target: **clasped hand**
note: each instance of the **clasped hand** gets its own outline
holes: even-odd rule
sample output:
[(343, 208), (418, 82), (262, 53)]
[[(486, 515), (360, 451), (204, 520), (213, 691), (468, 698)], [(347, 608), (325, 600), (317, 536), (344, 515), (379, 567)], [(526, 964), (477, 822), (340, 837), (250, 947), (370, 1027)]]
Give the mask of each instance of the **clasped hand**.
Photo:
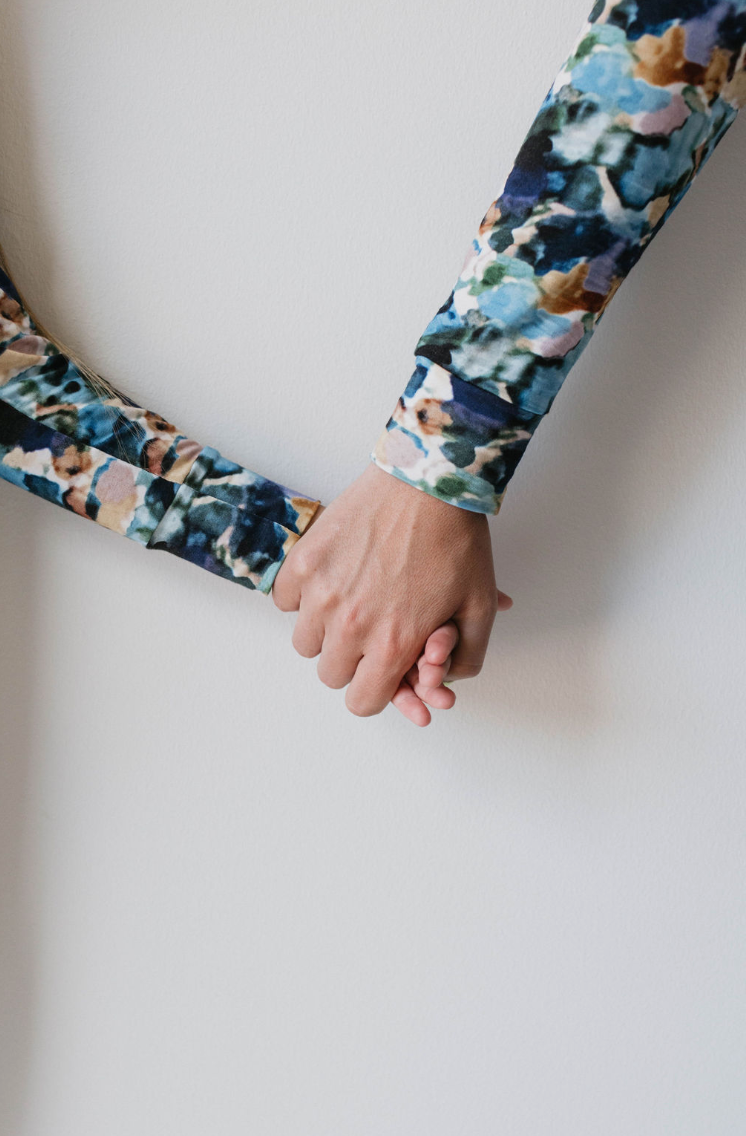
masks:
[(312, 524), (289, 551), (275, 579), (271, 595), (280, 611), (298, 613), (292, 637), (293, 648), (305, 658), (318, 657), (317, 672), (321, 682), (332, 688), (347, 687), (345, 705), (356, 716), (379, 714), (390, 701), (415, 724), (427, 725), (431, 718), (426, 705), (449, 709), (456, 697), (442, 682), (476, 676), (481, 669), (496, 613), (511, 607), (513, 600), (497, 588), (487, 516), (456, 507), (397, 479), (371, 462), (357, 479), (327, 507), (320, 510)]

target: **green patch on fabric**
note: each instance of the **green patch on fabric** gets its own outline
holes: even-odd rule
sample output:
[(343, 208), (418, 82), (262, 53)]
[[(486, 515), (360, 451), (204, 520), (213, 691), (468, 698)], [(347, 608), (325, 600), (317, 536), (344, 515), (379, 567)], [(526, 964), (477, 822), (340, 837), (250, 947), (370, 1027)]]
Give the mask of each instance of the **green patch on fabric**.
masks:
[(467, 489), (467, 485), (465, 481), (459, 477), (451, 474), (447, 474), (439, 478), (433, 487), (439, 495), (446, 497), (455, 497), (462, 493)]

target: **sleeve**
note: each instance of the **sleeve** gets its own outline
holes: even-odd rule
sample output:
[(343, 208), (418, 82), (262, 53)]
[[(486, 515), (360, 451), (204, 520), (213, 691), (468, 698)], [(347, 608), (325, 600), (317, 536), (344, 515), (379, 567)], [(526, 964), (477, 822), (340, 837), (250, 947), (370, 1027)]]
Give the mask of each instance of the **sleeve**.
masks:
[(188, 438), (161, 415), (141, 407), (70, 360), (33, 322), (9, 276), (0, 270), (0, 477), (148, 548), (168, 551), (224, 578), (268, 594), (285, 555), (308, 526), (320, 502), (228, 460), (215, 449)]
[(746, 0), (597, 0), (536, 114), (500, 193), (482, 220), (452, 292), (425, 329), (415, 347), (415, 369), (370, 457), (379, 467), (425, 492), (468, 510), (497, 514), (509, 481), (539, 423), (548, 412), (565, 377), (587, 345), (615, 293), (689, 188), (746, 101)]

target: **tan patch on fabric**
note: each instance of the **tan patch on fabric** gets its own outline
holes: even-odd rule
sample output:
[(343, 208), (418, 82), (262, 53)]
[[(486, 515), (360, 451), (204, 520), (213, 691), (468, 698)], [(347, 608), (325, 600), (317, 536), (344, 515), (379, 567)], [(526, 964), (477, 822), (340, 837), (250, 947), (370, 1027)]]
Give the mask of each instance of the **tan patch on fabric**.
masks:
[(35, 416), (38, 420), (42, 420), (47, 416), (56, 414), (61, 411), (76, 412), (78, 408), (73, 403), (60, 403), (44, 406), (38, 403), (35, 405)]
[(656, 198), (651, 201), (648, 206), (648, 220), (651, 228), (654, 228), (666, 211), (670, 203), (670, 195), (667, 194)]
[(731, 80), (723, 85), (721, 95), (728, 103), (740, 109), (746, 106), (746, 69), (737, 70)]
[(50, 459), (50, 452), (48, 448), (31, 451), (25, 451), (20, 446), (16, 446), (2, 458), (3, 464), (11, 468), (33, 473), (38, 473), (42, 474)]
[(22, 323), (25, 313), (23, 309), (17, 301), (8, 293), (0, 292), (0, 316), (14, 323)]
[(588, 263), (583, 262), (574, 266), (567, 274), (553, 269), (537, 279), (543, 292), (536, 306), (554, 314), (566, 314), (576, 310), (599, 311), (604, 302), (604, 294), (585, 290), (584, 285), (589, 269)]
[(0, 356), (0, 387), (23, 371), (41, 362), (46, 357), (42, 355), (34, 355), (9, 348)]
[(178, 432), (174, 426), (161, 416), (150, 411), (146, 411), (144, 417), (147, 424), (155, 433), (166, 433), (174, 435)]
[(64, 450), (63, 454), (52, 458), (52, 466), (58, 477), (62, 480), (71, 480), (81, 475), (89, 472), (93, 464), (92, 457), (89, 451), (80, 452), (75, 446), (71, 445)]
[(635, 77), (640, 78), (655, 86), (665, 87), (674, 83), (683, 83), (699, 85), (704, 81), (705, 70), (700, 64), (688, 60), (685, 55), (686, 30), (682, 25), (673, 25), (660, 37), (647, 34), (642, 36), (636, 41), (634, 50), (639, 60), (633, 71)]
[(170, 469), (163, 475), (166, 480), (176, 483), (183, 483), (188, 475), (194, 462), (204, 447), (196, 441), (188, 439), (183, 439), (177, 443), (176, 449), (178, 456)]
[(433, 398), (422, 398), (414, 402), (409, 409), (417, 419), (420, 432), (424, 434), (434, 434), (438, 435), (442, 433), (443, 428), (451, 424), (452, 420), (451, 416), (442, 410), (440, 400)]
[(86, 510), (86, 505), (88, 494), (88, 487), (76, 486), (65, 492), (64, 499), (66, 506), (81, 516), (90, 519)]
[(719, 95), (727, 79), (728, 71), (733, 54), (719, 47), (715, 47), (706, 70), (702, 85), (708, 102), (711, 101)]
[(495, 200), (489, 208), (481, 222), (478, 231), (479, 235), (489, 231), (496, 225), (501, 216), (501, 212)]
[(307, 527), (311, 520), (314, 516), (320, 504), (319, 500), (306, 498), (299, 496), (290, 496), (290, 503), (297, 513), (296, 526), (301, 534)]
[(162, 471), (162, 462), (171, 447), (171, 443), (168, 439), (161, 437), (157, 437), (148, 441), (142, 449), (143, 463), (144, 468), (156, 475), (160, 475)]

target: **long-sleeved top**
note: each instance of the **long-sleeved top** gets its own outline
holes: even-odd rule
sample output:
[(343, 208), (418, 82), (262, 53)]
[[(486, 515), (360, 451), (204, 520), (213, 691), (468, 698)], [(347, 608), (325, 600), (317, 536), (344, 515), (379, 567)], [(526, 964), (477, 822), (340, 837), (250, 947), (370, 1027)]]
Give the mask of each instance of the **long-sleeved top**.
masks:
[[(381, 469), (457, 507), (496, 514), (509, 481), (540, 421), (548, 412), (567, 373), (583, 351), (618, 288), (690, 186), (746, 101), (746, 0), (597, 0), (534, 118), (501, 192), (484, 216), (455, 286), (416, 344), (414, 371), (370, 457)], [(34, 323), (8, 275), (0, 273), (0, 477), (151, 548), (165, 549), (224, 577), (268, 593), (286, 553), (309, 524), (320, 502), (252, 472), (182, 434), (167, 420), (100, 384), (57, 348)]]
[(34, 323), (9, 276), (0, 270), (0, 477), (148, 548), (166, 550), (220, 576), (267, 594), (288, 551), (308, 526), (320, 502), (224, 458), (216, 449), (187, 438), (163, 416), (136, 405), (132, 399), (108, 387), (65, 355)]
[(415, 346), (415, 369), (370, 457), (377, 465), (412, 485), (464, 509), (497, 514), (510, 480), (540, 422), (549, 411), (567, 373), (582, 353), (619, 287), (679, 203), (746, 101), (746, 0), (596, 0), (532, 122), (499, 195), (484, 215), (451, 294), (429, 323)]

